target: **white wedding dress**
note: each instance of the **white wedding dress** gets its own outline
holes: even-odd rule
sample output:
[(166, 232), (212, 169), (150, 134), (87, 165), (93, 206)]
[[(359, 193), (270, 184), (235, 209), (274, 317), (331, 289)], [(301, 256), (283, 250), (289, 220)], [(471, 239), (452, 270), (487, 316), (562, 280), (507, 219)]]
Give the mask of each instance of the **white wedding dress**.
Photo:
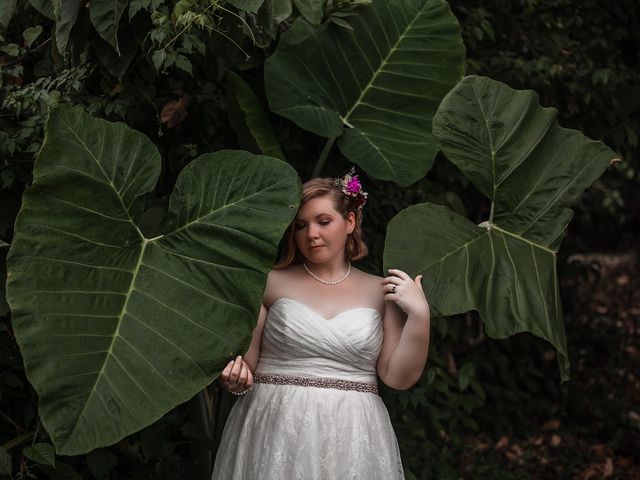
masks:
[[(213, 471), (213, 480), (344, 480), (351, 479), (374, 480), (395, 480), (404, 478), (398, 445), (387, 411), (380, 397), (376, 393), (305, 386), (255, 383), (251, 391), (237, 400), (227, 420)], [(255, 373), (344, 380), (377, 384), (376, 365), (382, 342), (382, 319), (377, 309), (366, 307), (351, 308), (328, 320), (300, 301), (283, 297), (274, 301), (268, 312), (263, 334), (260, 360)]]

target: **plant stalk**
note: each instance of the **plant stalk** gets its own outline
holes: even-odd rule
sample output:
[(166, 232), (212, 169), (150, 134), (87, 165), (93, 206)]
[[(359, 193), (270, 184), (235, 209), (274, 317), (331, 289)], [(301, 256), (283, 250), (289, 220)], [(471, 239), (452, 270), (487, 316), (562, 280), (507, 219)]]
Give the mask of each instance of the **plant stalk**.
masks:
[(32, 440), (35, 431), (32, 430), (24, 433), (8, 441), (1, 445), (5, 450), (9, 450), (19, 445), (27, 442)]
[(330, 151), (337, 137), (330, 137), (327, 141), (323, 149), (313, 170), (311, 178), (315, 178), (320, 176), (320, 173), (322, 169)]

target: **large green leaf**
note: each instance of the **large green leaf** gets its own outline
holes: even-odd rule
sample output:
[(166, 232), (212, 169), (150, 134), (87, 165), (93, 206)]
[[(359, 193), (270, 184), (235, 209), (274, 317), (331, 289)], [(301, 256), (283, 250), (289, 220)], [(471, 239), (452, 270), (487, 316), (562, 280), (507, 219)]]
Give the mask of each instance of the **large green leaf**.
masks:
[(52, 0), (55, 20), (55, 32), (56, 44), (59, 52), (63, 53), (66, 51), (70, 33), (78, 17), (80, 7), (84, 4), (83, 0)]
[(6, 301), (6, 263), (7, 245), (0, 239), (0, 317), (6, 315), (9, 311), (9, 307)]
[(271, 3), (272, 17), (274, 22), (278, 24), (282, 22), (291, 16), (292, 10), (291, 0), (273, 0)]
[(249, 141), (255, 144), (261, 153), (276, 158), (285, 159), (268, 118), (259, 100), (245, 81), (239, 76), (231, 71), (226, 72), (226, 82), (230, 103), (228, 111), (231, 124), (239, 137), (249, 137)]
[(51, 20), (55, 20), (53, 0), (29, 0), (30, 5), (44, 16)]
[(386, 242), (384, 264), (406, 269), (414, 275), (424, 273), (424, 282), (435, 315), (451, 315), (476, 309), (485, 324), (488, 336), (502, 338), (525, 331), (548, 340), (557, 350), (562, 380), (569, 378), (569, 366), (556, 271), (556, 252), (572, 214), (569, 208), (617, 156), (602, 143), (589, 140), (581, 132), (560, 128), (555, 122), (556, 110), (539, 107), (536, 93), (529, 91), (517, 91), (488, 78), (467, 77), (446, 96), (434, 118), (434, 132), (445, 154), (492, 202), (490, 218), (478, 226), (444, 207), (428, 204), (412, 206), (397, 215), (390, 223)]
[(128, 2), (124, 0), (91, 0), (90, 5), (90, 13), (91, 21), (99, 35), (115, 49), (118, 54), (120, 54), (119, 44), (117, 35), (119, 22), (126, 8), (128, 8)]
[(119, 30), (118, 39), (118, 43), (122, 50), (120, 54), (109, 44), (105, 41), (95, 31), (92, 37), (92, 42), (99, 60), (111, 75), (121, 81), (129, 67), (138, 54), (138, 44), (133, 33), (132, 28), (128, 25), (123, 25)]
[(264, 0), (228, 0), (230, 4), (239, 9), (240, 10), (244, 10), (253, 13), (257, 13), (259, 9), (264, 2)]
[(320, 24), (324, 15), (324, 8), (325, 0), (292, 0), (296, 7), (300, 12), (311, 24), (316, 25)]
[(0, 3), (0, 31), (5, 30), (9, 24), (10, 21), (14, 14), (16, 5), (17, 5), (17, 0), (5, 0)]
[(347, 158), (360, 166), (370, 175), (408, 185), (423, 177), (431, 166), (438, 148), (431, 132), (431, 120), (442, 98), (462, 76), (464, 51), (458, 24), (444, 0), (418, 0), (388, 1), (376, 0), (369, 6), (360, 7), (355, 15), (348, 17), (354, 31), (328, 24), (316, 29), (300, 18), (283, 36), (275, 52), (265, 63), (265, 83), (271, 110), (290, 119), (301, 127), (324, 137), (338, 137), (338, 147)]
[(8, 274), (7, 295), (16, 337), (24, 358), (26, 374), (40, 396), (40, 416), (59, 454), (78, 454), (113, 443), (147, 425), (209, 384), (231, 356), (246, 349), (258, 313), (267, 274), (275, 258), (278, 242), (296, 212), (302, 186), (293, 168), (278, 160), (237, 151), (223, 151), (201, 156), (181, 171), (171, 197), (164, 235), (149, 239), (143, 237), (138, 228), (144, 205), (144, 195), (153, 189), (160, 171), (160, 158), (154, 145), (143, 135), (125, 126), (91, 118), (78, 108), (58, 107), (51, 112), (46, 128), (44, 143), (35, 165), (33, 184), (25, 193), (15, 227), (15, 236), (7, 260)]

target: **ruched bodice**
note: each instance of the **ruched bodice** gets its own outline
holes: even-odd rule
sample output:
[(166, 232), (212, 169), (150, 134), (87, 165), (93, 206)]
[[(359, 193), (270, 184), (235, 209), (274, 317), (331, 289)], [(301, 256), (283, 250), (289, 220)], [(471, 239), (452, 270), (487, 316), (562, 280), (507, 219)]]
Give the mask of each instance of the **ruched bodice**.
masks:
[[(382, 399), (376, 393), (304, 385), (255, 383), (250, 391), (236, 402), (226, 423), (214, 467), (213, 480), (401, 480), (404, 476), (397, 441)], [(263, 332), (260, 360), (255, 373), (299, 377), (328, 378), (376, 384), (376, 365), (383, 339), (382, 319), (378, 310), (368, 307), (350, 308), (329, 319), (298, 300), (282, 297), (273, 302), (268, 312)]]
[(375, 308), (365, 307), (356, 307), (348, 309), (329, 319), (324, 317), (306, 304), (294, 299), (282, 297), (274, 301), (269, 310), (265, 324), (262, 340), (261, 354), (257, 369), (257, 373), (270, 373), (303, 376), (336, 378), (346, 380), (371, 383), (376, 383), (376, 365), (382, 344), (383, 336), (380, 313)]

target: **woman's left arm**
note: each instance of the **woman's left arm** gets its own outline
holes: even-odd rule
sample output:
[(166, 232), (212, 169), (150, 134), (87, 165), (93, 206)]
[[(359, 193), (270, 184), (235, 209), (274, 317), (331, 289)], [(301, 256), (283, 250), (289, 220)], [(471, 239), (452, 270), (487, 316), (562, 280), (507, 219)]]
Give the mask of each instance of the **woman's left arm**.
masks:
[[(384, 338), (382, 347), (377, 364), (377, 371), (382, 381), (390, 387), (402, 390), (410, 388), (420, 379), (425, 366), (428, 354), (430, 327), (430, 310), (421, 285), (422, 275), (417, 276), (415, 280), (401, 270), (389, 269), (389, 275), (382, 280), (385, 302), (385, 313), (383, 321)], [(403, 311), (408, 317), (403, 322)]]

